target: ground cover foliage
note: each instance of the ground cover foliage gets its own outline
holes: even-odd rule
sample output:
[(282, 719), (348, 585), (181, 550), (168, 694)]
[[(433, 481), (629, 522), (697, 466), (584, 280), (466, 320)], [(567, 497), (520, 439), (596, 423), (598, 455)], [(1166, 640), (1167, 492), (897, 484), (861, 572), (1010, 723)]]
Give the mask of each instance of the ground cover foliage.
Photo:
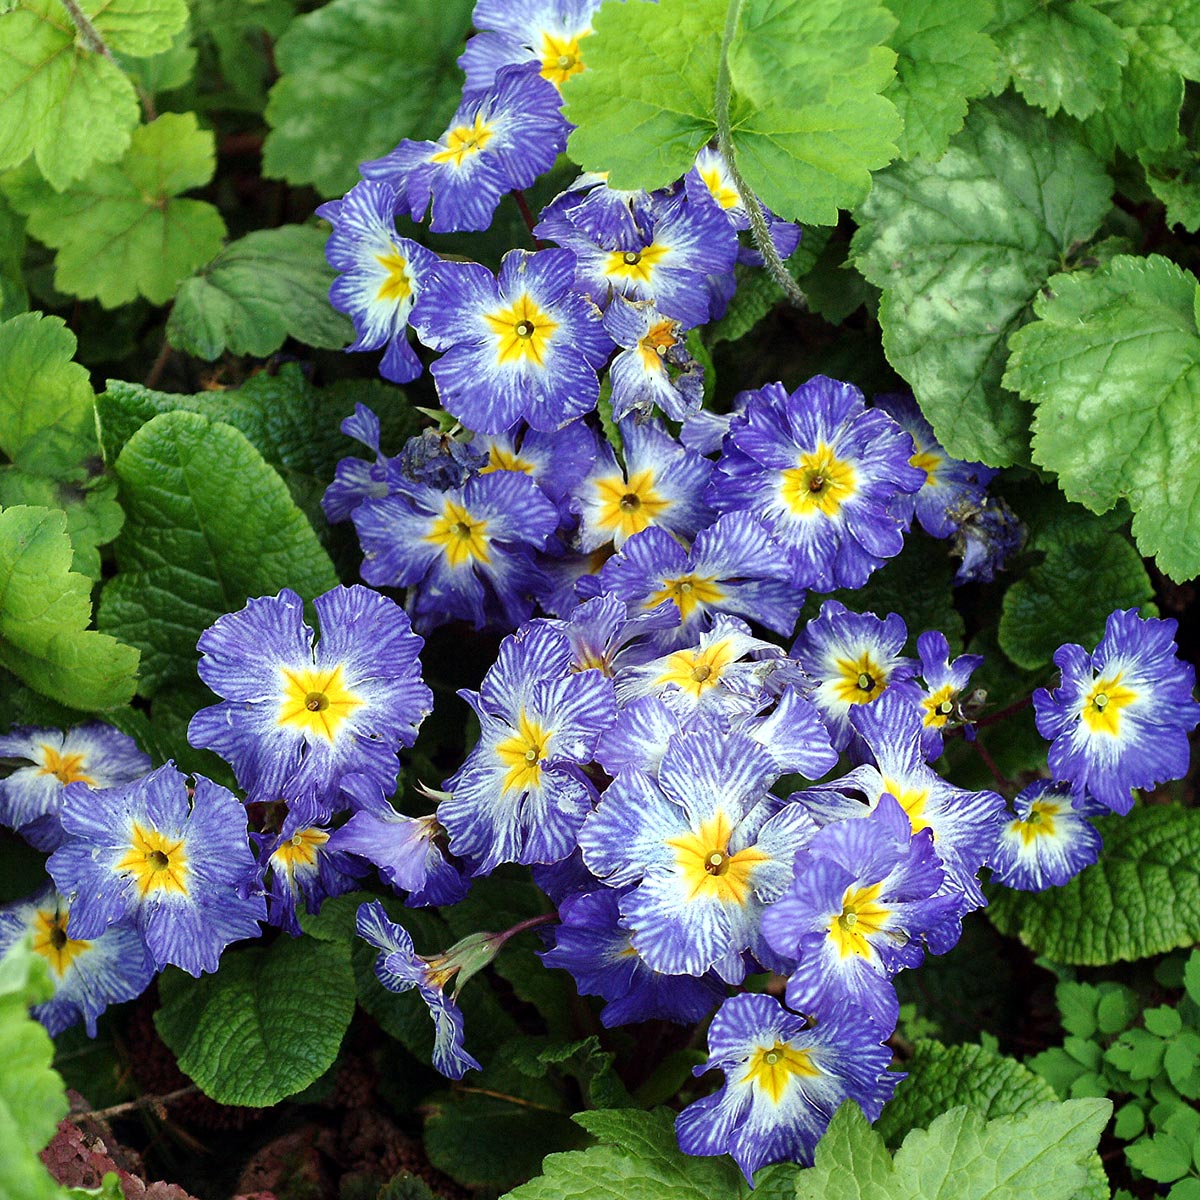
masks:
[(545, 0), (327, 0), (0, 0), (0, 1179), (0, 1197), (616, 1200), (1200, 1197), (1200, 826), (1190, 761), (1200, 543), (1200, 0)]

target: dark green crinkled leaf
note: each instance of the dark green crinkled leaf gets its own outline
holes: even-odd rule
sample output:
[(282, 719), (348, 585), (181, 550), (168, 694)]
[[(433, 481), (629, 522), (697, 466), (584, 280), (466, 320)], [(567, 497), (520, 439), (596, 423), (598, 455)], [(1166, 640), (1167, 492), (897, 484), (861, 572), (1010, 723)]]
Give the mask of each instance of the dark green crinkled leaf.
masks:
[(282, 937), (267, 947), (256, 945), (226, 952), (216, 973), (194, 980), (174, 970), (160, 979), (162, 1006), (153, 1018), (160, 1036), (176, 1056), (180, 1068), (210, 1097), (225, 1105), (270, 1106), (310, 1085), (333, 1063), (354, 1011), (355, 991), (348, 946), (343, 943)]
[(69, 570), (73, 553), (64, 512), (44, 508), (19, 506), (0, 511), (0, 663), (37, 691), (73, 708), (89, 711), (120, 707), (132, 699), (138, 667), (138, 650), (88, 628), (91, 622), (91, 580)]
[(1200, 129), (1193, 129), (1192, 139), (1179, 138), (1178, 144), (1162, 151), (1143, 150), (1139, 155), (1146, 172), (1146, 179), (1155, 196), (1165, 205), (1167, 225), (1178, 226), (1193, 233), (1200, 229), (1200, 157), (1195, 150), (1195, 139)]
[(176, 411), (154, 417), (126, 442), (114, 466), (126, 508), (126, 526), (116, 544), (119, 573), (105, 584), (99, 611), (99, 625), (143, 650), (142, 692), (150, 695), (170, 679), (190, 680), (194, 677), (197, 638), (220, 615), (241, 609), (249, 597), (274, 594), (287, 586), (308, 599), (337, 585), (337, 577), (308, 520), (295, 505), (284, 482), (237, 429), (195, 413)]
[(1085, 0), (997, 0), (997, 13), (991, 31), (1012, 84), (1028, 101), (1054, 115), (1060, 108), (1075, 118), (1085, 118), (1102, 107), (1119, 86), (1122, 68), (1129, 55), (1119, 26)]
[(323, 196), (339, 195), (357, 182), (359, 162), (387, 154), (401, 138), (432, 139), (442, 134), (460, 99), (461, 74), (454, 65), (470, 25), (471, 0), (444, 0), (435, 7), (397, 4), (392, 0), (336, 0), (295, 20), (275, 47), (275, 61), (281, 73), (270, 94), (265, 116), (272, 127), (264, 145), (263, 172), (296, 183), (312, 183)]
[(1015, 101), (976, 103), (963, 129), (940, 160), (899, 163), (876, 176), (874, 189), (860, 210), (853, 251), (859, 270), (884, 291), (879, 313), (888, 360), (910, 384), (939, 441), (956, 457), (1000, 466), (1025, 458), (1027, 411), (1001, 384), (1009, 333), (1027, 320), (1029, 306), (1050, 274), (1059, 269), (1073, 246), (1094, 234), (1109, 207), (1111, 185), (1098, 160), (1064, 124), (1051, 122)]
[(1200, 810), (1166, 806), (1138, 807), (1125, 817), (1106, 817), (1097, 823), (1105, 844), (1099, 860), (1064, 886), (1034, 894), (991, 888), (988, 915), (1001, 932), (1018, 937), (1025, 945), (1061, 964), (1100, 965), (1149, 957), (1200, 941), (1200, 878), (1194, 868), (1200, 853)]
[(11, 203), (28, 217), (28, 232), (56, 250), (54, 286), (62, 292), (85, 299), (95, 298), (111, 309), (142, 296), (158, 305), (170, 300), (178, 283), (219, 250), (226, 229), (218, 208), (206, 201), (179, 198), (180, 193), (209, 183), (215, 168), (215, 143), (212, 131), (199, 129), (195, 113), (165, 113), (149, 124), (137, 127), (123, 157), (117, 162), (95, 167), (83, 179), (58, 193), (31, 168), (13, 173), (4, 184)]
[(927, 1038), (916, 1042), (911, 1058), (903, 1064), (907, 1074), (874, 1126), (890, 1146), (897, 1146), (911, 1129), (925, 1127), (936, 1117), (955, 1106), (966, 1105), (986, 1120), (1025, 1112), (1039, 1104), (1056, 1099), (1054, 1090), (1046, 1081), (1018, 1061), (980, 1045), (963, 1044), (947, 1046)]
[(1078, 509), (1078, 519), (1057, 523), (1031, 538), (1027, 549), (1044, 553), (1046, 558), (1008, 588), (1004, 597), (998, 633), (1000, 645), (1006, 655), (1020, 667), (1031, 670), (1050, 663), (1057, 648), (1069, 641), (1091, 647), (1103, 636), (1106, 619), (1113, 610), (1142, 607), (1144, 616), (1157, 615), (1151, 582), (1139, 554), (1112, 521), (1097, 521)]
[(1111, 158), (1116, 146), (1131, 155), (1166, 153), (1178, 139), (1179, 114), (1184, 95), (1184, 81), (1178, 72), (1168, 69), (1131, 39), (1127, 39), (1130, 47), (1129, 60), (1122, 72), (1120, 86), (1104, 107), (1087, 118), (1083, 126), (1084, 136), (1097, 153), (1106, 158)]
[(0, 323), (28, 309), (29, 298), (22, 269), (25, 250), (24, 221), (0, 194)]
[(209, 361), (227, 352), (264, 358), (280, 348), (289, 335), (311, 347), (340, 349), (354, 339), (350, 320), (330, 306), (328, 292), (336, 273), (325, 262), (324, 247), (328, 233), (314, 226), (290, 225), (275, 229), (257, 230), (230, 244), (196, 275), (181, 284), (166, 328), (172, 346)]
[(992, 0), (976, 0), (969, 4), (951, 4), (941, 0), (888, 0), (888, 7), (900, 22), (887, 43), (897, 51), (896, 77), (883, 94), (896, 105), (905, 125), (897, 141), (900, 158), (922, 157), (932, 160), (944, 152), (952, 136), (962, 127), (970, 98), (988, 92), (999, 62), (996, 44), (983, 32), (992, 16)]
[(1196, 306), (1200, 291), (1195, 276), (1161, 256), (1117, 256), (1095, 274), (1057, 275), (1050, 282), (1050, 291), (1034, 304), (1038, 320), (1014, 335), (1006, 383), (1038, 406), (1033, 423), (1034, 460), (1056, 472), (1065, 495), (1101, 513), (1126, 497), (1134, 512), (1133, 533), (1142, 553), (1155, 556), (1162, 571), (1180, 581), (1200, 573), (1200, 333), (1197, 329)]

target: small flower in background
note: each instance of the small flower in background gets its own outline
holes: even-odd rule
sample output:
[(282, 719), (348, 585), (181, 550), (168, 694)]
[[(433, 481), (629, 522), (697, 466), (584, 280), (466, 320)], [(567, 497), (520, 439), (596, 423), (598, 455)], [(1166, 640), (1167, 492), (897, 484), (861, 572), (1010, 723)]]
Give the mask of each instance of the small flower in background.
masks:
[(704, 370), (689, 353), (680, 322), (663, 315), (650, 301), (632, 302), (618, 296), (608, 307), (603, 318), (604, 328), (620, 350), (609, 367), (613, 416), (618, 421), (633, 413), (646, 417), (656, 405), (671, 420), (682, 421), (700, 409), (703, 400)]
[(287, 588), (277, 596), (252, 599), (240, 612), (224, 615), (200, 636), (198, 674), (224, 701), (195, 713), (187, 734), (192, 745), (213, 750), (230, 763), (250, 802), (307, 799), (320, 811), (336, 793), (340, 778), (354, 772), (367, 773), (390, 792), (398, 775), (398, 747), (412, 745), (421, 722), (432, 707), (432, 694), (422, 681), (419, 653), (424, 641), (412, 631), (408, 615), (394, 602), (365, 586), (337, 587), (314, 600), (322, 635), (314, 648), (314, 631), (305, 624), (301, 597)]
[(910, 465), (925, 472), (925, 481), (915, 494), (899, 494), (893, 502), (892, 510), (909, 522), (914, 515), (924, 531), (937, 538), (948, 538), (954, 535), (960, 524), (951, 514), (970, 507), (978, 507), (986, 504), (986, 486), (999, 472), (978, 462), (966, 462), (950, 457), (938, 441), (912, 395), (906, 392), (875, 395), (872, 402), (894, 419), (913, 438), (914, 450), (909, 460)]
[(1037, 689), (1033, 697), (1038, 732), (1050, 742), (1049, 765), (1053, 779), (1068, 782), (1078, 796), (1090, 796), (1114, 812), (1125, 814), (1132, 808), (1134, 788), (1150, 788), (1185, 775), (1189, 762), (1188, 736), (1200, 720), (1200, 705), (1193, 698), (1195, 667), (1178, 658), (1174, 639), (1177, 621), (1140, 617), (1135, 609), (1113, 611), (1107, 619), (1104, 637), (1091, 654), (1075, 643), (1058, 648), (1053, 659), (1061, 671), (1061, 684), (1053, 690)]
[(1090, 818), (1105, 814), (1108, 810), (1104, 805), (1087, 798), (1072, 797), (1070, 784), (1039, 780), (1022, 790), (1013, 802), (1015, 818), (1003, 824), (992, 862), (992, 881), (1018, 890), (1041, 891), (1052, 886), (1061, 886), (1098, 860), (1103, 841)]
[(913, 442), (882, 410), (866, 408), (862, 394), (852, 385), (817, 375), (788, 395), (781, 384), (770, 384), (749, 394), (741, 415), (733, 419), (710, 485), (708, 499), (721, 512), (749, 510), (762, 517), (791, 560), (795, 585), (819, 591), (861, 587), (874, 570), (902, 550), (905, 522), (891, 510), (897, 494), (918, 492), (927, 475), (909, 464)]
[(572, 508), (581, 516), (577, 548), (586, 553), (610, 542), (619, 550), (627, 538), (655, 524), (688, 541), (716, 518), (702, 497), (713, 466), (700, 455), (681, 446), (656, 420), (639, 423), (628, 419), (620, 425), (624, 446), (624, 467), (620, 466), (610, 445), (603, 443), (591, 474), (579, 485)]
[(730, 513), (697, 534), (689, 552), (663, 528), (651, 526), (629, 538), (601, 570), (597, 586), (627, 602), (631, 610), (650, 610), (667, 601), (678, 610), (680, 621), (675, 629), (657, 635), (656, 642), (663, 650), (689, 644), (710, 628), (717, 613), (733, 614), (758, 623), (779, 634), (791, 635), (805, 595), (791, 584), (789, 567), (761, 521), (749, 513)]
[[(944, 743), (943, 730), (962, 726), (966, 718), (962, 708), (962, 700), (972, 674), (985, 661), (981, 655), (965, 654), (950, 661), (949, 642), (940, 631), (926, 631), (919, 636), (917, 643), (921, 677), (926, 694), (920, 701), (923, 718), (922, 752), (930, 762), (942, 754)], [(968, 725), (964, 733), (973, 738), (973, 727)]]
[(439, 232), (486, 230), (503, 194), (529, 186), (553, 165), (556, 158), (565, 148), (568, 126), (561, 114), (558, 89), (543, 78), (533, 64), (501, 68), (488, 90), (466, 93), (447, 129), (436, 142), (403, 139), (387, 156), (360, 164), (364, 178), (388, 183), (398, 194), (397, 208), (419, 222), (431, 207), (430, 229)]
[(508, 65), (536, 62), (542, 77), (557, 86), (584, 70), (585, 39), (591, 34), (591, 17), (600, 4), (600, 0), (541, 0), (537, 3), (513, 5), (500, 0), (478, 0), (472, 13), (472, 24), (478, 32), (467, 40), (466, 49), (457, 62), (466, 75), (465, 90), (469, 92), (491, 87), (497, 72)]
[(572, 289), (574, 258), (567, 250), (548, 250), (532, 253), (513, 249), (504, 255), (498, 277), (477, 263), (445, 262), (420, 296), (411, 318), (423, 344), (443, 353), (431, 366), (441, 405), (473, 431), (501, 435), (521, 419), (538, 431), (554, 430), (594, 409), (600, 392), (597, 371), (607, 358), (612, 345), (595, 306)]
[(390, 992), (404, 992), (416, 987), (435, 1024), (435, 1040), (432, 1058), (433, 1066), (449, 1079), (461, 1079), (468, 1068), (481, 1069), (479, 1062), (464, 1049), (462, 1013), (453, 998), (446, 996), (444, 989), (454, 975), (461, 972), (458, 987), (473, 973), (490, 961), (494, 953), (486, 944), (476, 947), (469, 960), (454, 960), (451, 952), (432, 960), (416, 955), (411, 937), (404, 928), (390, 920), (382, 903), (374, 900), (359, 907), (356, 924), (358, 935), (381, 951), (375, 969), (377, 978)]
[(798, 964), (787, 981), (787, 1005), (799, 1012), (822, 1012), (832, 1003), (843, 1001), (868, 1014), (883, 1030), (895, 1027), (900, 1006), (890, 979), (901, 969), (919, 966), (924, 957), (923, 933), (957, 916), (961, 901), (956, 895), (939, 894), (944, 877), (930, 829), (914, 833), (907, 815), (893, 796), (884, 794), (867, 819), (840, 821), (824, 826), (796, 857), (794, 878), (787, 892), (763, 913), (763, 933), (775, 951)]
[(18, 941), (31, 934), (32, 949), (48, 963), (54, 994), (50, 999), (33, 1007), (32, 1014), (54, 1036), (82, 1020), (89, 1036), (96, 1037), (97, 1019), (109, 1004), (137, 998), (144, 991), (156, 972), (139, 932), (130, 924), (112, 925), (93, 938), (83, 939), (68, 935), (69, 902), (51, 886), (27, 899), (0, 907), (0, 959)]
[(572, 896), (559, 903), (560, 924), (554, 927), (552, 948), (538, 953), (547, 966), (569, 970), (581, 994), (597, 995), (607, 1001), (599, 1016), (606, 1028), (658, 1018), (684, 1024), (704, 1020), (725, 997), (725, 986), (714, 976), (668, 975), (650, 968), (633, 947), (628, 929), (620, 925), (620, 902), (626, 891), (605, 887)]
[(887, 1072), (893, 1052), (881, 1043), (890, 1031), (878, 1028), (868, 1017), (842, 1003), (823, 1009), (814, 1025), (783, 1008), (772, 996), (761, 994), (741, 994), (726, 1000), (712, 1021), (708, 1035), (710, 1059), (694, 1071), (721, 1070), (726, 1080), (718, 1091), (687, 1106), (675, 1120), (681, 1150), (692, 1155), (731, 1154), (750, 1183), (758, 1167), (788, 1160), (811, 1166), (816, 1145), (839, 1106), (846, 1099), (856, 1100), (870, 1121), (875, 1120), (904, 1074)]
[(329, 290), (332, 307), (351, 316), (357, 336), (346, 352), (375, 350), (387, 346), (378, 370), (383, 378), (402, 385), (420, 376), (423, 367), (405, 336), (409, 315), (422, 287), (438, 264), (438, 257), (417, 243), (399, 236), (395, 226), (397, 194), (388, 184), (366, 180), (358, 183), (341, 199), (323, 204), (315, 211), (334, 226), (325, 251), (328, 262), (340, 274)]
[(534, 229), (534, 233), (572, 252), (576, 261), (575, 288), (604, 309), (619, 295), (631, 301), (650, 301), (661, 314), (688, 329), (704, 324), (712, 316), (708, 277), (731, 275), (737, 255), (737, 238), (721, 211), (710, 201), (693, 205), (683, 193), (665, 199), (657, 193), (637, 213), (638, 220), (630, 223), (622, 218), (607, 225), (601, 220), (593, 220), (586, 226), (577, 223), (578, 208), (550, 205)]
[(87, 940), (98, 938), (113, 925), (132, 922), (143, 939), (156, 967), (173, 964), (194, 975), (216, 970), (221, 953), (230, 942), (258, 936), (266, 913), (259, 871), (248, 844), (245, 808), (230, 792), (200, 775), (192, 788), (171, 762), (132, 784), (96, 792), (79, 783), (68, 785), (61, 813), (66, 839), (50, 858), (46, 868), (70, 906), (69, 938)]
[(26, 762), (0, 781), (0, 824), (16, 830), (37, 849), (48, 852), (56, 848), (64, 838), (59, 815), (65, 786), (75, 782), (94, 789), (113, 787), (138, 780), (151, 769), (151, 758), (140, 750), (133, 738), (101, 722), (90, 722), (65, 731), (20, 726), (0, 737), (0, 756)]
[(455, 619), (470, 620), (478, 629), (487, 626), (513, 629), (531, 615), (532, 596), (548, 584), (533, 555), (557, 529), (559, 512), (531, 478), (520, 472), (501, 471), (472, 476), (461, 489), (441, 491), (426, 485), (414, 485), (377, 500), (365, 500), (352, 515), (364, 554), (362, 577), (372, 585), (413, 588), (409, 601), (417, 628), (423, 631)]
[(901, 654), (908, 635), (903, 619), (894, 612), (882, 620), (873, 613), (854, 614), (838, 601), (824, 601), (818, 617), (804, 626), (791, 651), (809, 680), (810, 696), (828, 725), (835, 750), (845, 750), (855, 738), (849, 714), (858, 706), (873, 704), (888, 691), (897, 691), (915, 704), (921, 700), (921, 689), (913, 682), (918, 664)]
[(375, 454), (375, 462), (351, 457), (342, 458), (337, 465), (334, 479), (327, 488), (321, 500), (322, 509), (331, 525), (348, 520), (356, 507), (368, 498), (380, 499), (389, 493), (390, 460), (380, 453), (381, 424), (377, 415), (363, 404), (356, 402), (354, 414), (341, 422), (340, 429), (345, 435), (359, 441)]
[(365, 776), (351, 775), (342, 781), (342, 787), (352, 798), (355, 811), (347, 822), (332, 833), (329, 842), (329, 849), (358, 856), (377, 867), (382, 878), (394, 889), (408, 893), (407, 906), (452, 905), (462, 899), (468, 890), (468, 882), (460, 868), (447, 860), (444, 850), (446, 831), (435, 816), (409, 817), (396, 811), (376, 784)]
[(367, 873), (368, 868), (354, 859), (335, 844), (330, 830), (322, 824), (312, 823), (297, 812), (289, 812), (278, 834), (250, 835), (259, 846), (258, 861), (264, 878), (267, 907), (267, 922), (298, 938), (303, 932), (298, 918), (300, 911), (316, 915), (324, 900), (353, 889), (357, 880)]
[(450, 795), (439, 804), (437, 816), (449, 832), (452, 852), (475, 863), (475, 875), (489, 872), (502, 862), (553, 863), (571, 855), (579, 828), (594, 802), (594, 789), (580, 769), (593, 758), (596, 742), (616, 717), (612, 681), (600, 671), (571, 671), (572, 645), (554, 623), (542, 620), (530, 623), (502, 642), (497, 660), (485, 676), (479, 692), (463, 691), (458, 694), (470, 703), (480, 721), (480, 739), (459, 770), (444, 785)]
[(768, 967), (777, 964), (759, 928), (763, 908), (783, 894), (791, 879), (794, 855), (817, 831), (804, 806), (785, 804), (767, 791), (779, 774), (774, 760), (763, 747), (741, 733), (714, 737), (711, 730), (696, 729), (671, 737), (654, 780), (631, 767), (612, 783), (578, 833), (586, 867), (608, 886), (629, 889), (619, 904), (623, 923), (630, 931), (633, 946), (651, 968), (666, 974), (699, 976), (711, 969), (729, 982), (739, 983), (746, 971), (742, 953), (748, 950)]
[(991, 583), (997, 572), (1005, 567), (1007, 560), (1023, 548), (1027, 533), (1026, 528), (1002, 497), (984, 496), (981, 501), (965, 500), (948, 509), (947, 517), (955, 524), (951, 552), (962, 559), (953, 581), (959, 585), (970, 582)]

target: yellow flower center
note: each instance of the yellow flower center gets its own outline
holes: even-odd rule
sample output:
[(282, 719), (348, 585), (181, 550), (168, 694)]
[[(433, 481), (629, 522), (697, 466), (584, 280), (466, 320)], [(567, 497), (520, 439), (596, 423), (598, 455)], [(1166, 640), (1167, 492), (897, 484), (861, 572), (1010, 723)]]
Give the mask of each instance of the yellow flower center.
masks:
[(794, 513), (806, 517), (818, 512), (830, 517), (835, 516), (846, 501), (853, 497), (857, 490), (857, 476), (853, 465), (847, 461), (836, 458), (828, 445), (820, 443), (815, 451), (802, 454), (797, 467), (785, 469), (781, 472), (780, 497)]
[(519, 457), (516, 451), (493, 444), (489, 450), (488, 462), (481, 468), (480, 473), (484, 474), (499, 471), (508, 471), (519, 472), (529, 475), (534, 475), (534, 465), (530, 462)]
[(312, 868), (316, 863), (319, 849), (329, 840), (329, 833), (319, 828), (311, 827), (297, 831), (271, 854), (271, 864), (275, 869), (284, 871), (290, 880), (294, 877), (297, 868)]
[(55, 908), (37, 909), (33, 922), (33, 938), (32, 949), (46, 960), (54, 974), (61, 979), (76, 958), (89, 949), (91, 941), (70, 938), (66, 932), (67, 914), (61, 913)]
[(1011, 830), (1020, 834), (1023, 844), (1027, 846), (1039, 837), (1053, 838), (1056, 833), (1056, 818), (1062, 807), (1058, 802), (1041, 799), (1032, 803), (1028, 817), (1023, 820), (1013, 821), (1010, 826)]
[(497, 339), (494, 348), (499, 365), (531, 363), (538, 367), (544, 367), (546, 353), (558, 324), (540, 308), (529, 294), (524, 292), (509, 306), (484, 315), (483, 319)]
[(375, 297), (377, 301), (393, 304), (399, 304), (411, 296), (413, 290), (407, 267), (407, 261), (393, 242), (389, 252), (374, 256), (386, 274)]
[(808, 1053), (787, 1043), (777, 1041), (771, 1048), (758, 1048), (751, 1057), (746, 1079), (769, 1097), (773, 1103), (778, 1104), (787, 1090), (792, 1077), (817, 1077), (822, 1073), (814, 1066)]
[(430, 161), (434, 163), (450, 163), (457, 168), (461, 168), (465, 160), (481, 151), (488, 144), (495, 130), (484, 121), (482, 114), (477, 114), (471, 126), (458, 126), (449, 131), (446, 137), (446, 146), (432, 155)]
[(144, 899), (154, 891), (187, 896), (190, 870), (182, 838), (173, 838), (153, 828), (144, 828), (135, 821), (131, 825), (130, 849), (115, 867), (115, 871), (131, 875), (136, 884), (139, 897)]
[(74, 782), (82, 782), (91, 787), (96, 787), (95, 779), (87, 774), (83, 766), (86, 755), (82, 753), (61, 753), (49, 744), (43, 744), (39, 747), (42, 758), (42, 763), (37, 773), (41, 775), (53, 775), (64, 785)]
[(726, 210), (737, 207), (741, 202), (739, 194), (731, 182), (727, 181), (718, 166), (713, 165), (699, 170), (701, 178), (716, 201)]
[(705, 648), (679, 650), (668, 656), (666, 669), (655, 682), (657, 686), (675, 685), (698, 700), (705, 691), (719, 684), (724, 669), (736, 658), (731, 639), (724, 638)]
[(945, 685), (921, 701), (921, 705), (925, 710), (923, 721), (925, 727), (943, 728), (955, 711), (955, 699), (956, 693), (951, 685)]
[(897, 781), (884, 777), (884, 791), (894, 796), (909, 818), (912, 831), (915, 835), (931, 825), (922, 816), (928, 800), (929, 788), (904, 789)]
[(663, 362), (669, 350), (680, 342), (678, 335), (679, 327), (677, 322), (667, 319), (654, 324), (637, 344), (642, 360), (644, 369), (648, 371), (658, 371), (663, 369)]
[(627, 481), (619, 474), (595, 481), (594, 485), (598, 500), (595, 523), (602, 529), (611, 530), (613, 535), (628, 538), (648, 527), (669, 505), (670, 501), (660, 496), (653, 487), (653, 477), (651, 469), (644, 469), (629, 476)]
[(1081, 716), (1091, 732), (1117, 736), (1119, 732), (1121, 710), (1138, 698), (1138, 693), (1121, 684), (1122, 672), (1110, 678), (1097, 680), (1085, 699)]
[(751, 898), (753, 877), (757, 866), (769, 860), (769, 856), (755, 847), (749, 847), (733, 854), (729, 854), (729, 842), (732, 835), (732, 825), (725, 812), (720, 812), (702, 824), (699, 832), (690, 832), (667, 840), (666, 844), (676, 851), (676, 866), (688, 888), (686, 899), (690, 901), (702, 896), (716, 899), (723, 903), (743, 905)]
[(603, 272), (607, 277), (624, 282), (634, 282), (648, 286), (652, 281), (655, 269), (670, 253), (669, 247), (653, 242), (648, 246), (637, 250), (613, 251), (607, 254), (603, 268)]
[(644, 601), (643, 608), (652, 609), (667, 600), (673, 601), (679, 610), (683, 621), (687, 621), (700, 604), (710, 605), (719, 603), (724, 597), (724, 591), (715, 585), (712, 576), (703, 577), (692, 574), (663, 580), (663, 587)]
[(529, 718), (523, 708), (519, 715), (517, 733), (496, 745), (496, 755), (507, 769), (502, 782), (502, 795), (514, 790), (526, 791), (540, 787), (541, 777), (541, 764), (554, 733)]
[(490, 560), (486, 520), (473, 518), (463, 505), (447, 498), (442, 516), (437, 518), (423, 540), (433, 543), (441, 548), (452, 568), (458, 568), (475, 561), (487, 564)]
[(879, 696), (887, 685), (888, 672), (877, 663), (869, 651), (864, 651), (855, 659), (837, 659), (835, 666), (838, 674), (832, 682), (832, 690), (837, 700), (850, 704), (865, 704)]
[(301, 668), (280, 667), (282, 683), (277, 722), (279, 726), (296, 728), (306, 734), (333, 742), (343, 723), (364, 701), (344, 684), (342, 663), (330, 668), (305, 667)]
[(926, 475), (925, 486), (938, 486), (937, 472), (944, 460), (943, 456), (930, 449), (923, 449), (916, 452), (909, 460), (911, 466), (923, 470)]
[(572, 38), (556, 36), (550, 33), (543, 33), (541, 55), (542, 66), (540, 75), (558, 87), (570, 77), (583, 71), (584, 65), (579, 44), (582, 39), (590, 35), (592, 31), (588, 29)]
[(833, 918), (828, 930), (841, 958), (853, 954), (867, 958), (872, 954), (868, 936), (882, 932), (891, 910), (876, 901), (882, 889), (882, 882), (864, 888), (848, 888), (844, 894), (842, 912)]

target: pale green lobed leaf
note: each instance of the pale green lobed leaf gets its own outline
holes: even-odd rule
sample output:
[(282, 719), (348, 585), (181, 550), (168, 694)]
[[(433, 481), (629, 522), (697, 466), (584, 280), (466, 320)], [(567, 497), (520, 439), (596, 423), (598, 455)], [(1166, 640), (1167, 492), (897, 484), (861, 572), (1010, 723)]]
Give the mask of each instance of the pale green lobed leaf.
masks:
[(1200, 340), (1195, 317), (1197, 280), (1191, 273), (1162, 257), (1120, 255), (1092, 275), (1059, 275), (1050, 281), (1050, 293), (1036, 302), (1037, 320), (1014, 336), (1006, 383), (1038, 406), (1033, 425), (1033, 454), (1039, 464), (1057, 472), (1065, 495), (1101, 513), (1125, 497), (1134, 511), (1133, 534), (1142, 553), (1155, 556), (1160, 568), (1174, 579), (1185, 580), (1200, 572)]

